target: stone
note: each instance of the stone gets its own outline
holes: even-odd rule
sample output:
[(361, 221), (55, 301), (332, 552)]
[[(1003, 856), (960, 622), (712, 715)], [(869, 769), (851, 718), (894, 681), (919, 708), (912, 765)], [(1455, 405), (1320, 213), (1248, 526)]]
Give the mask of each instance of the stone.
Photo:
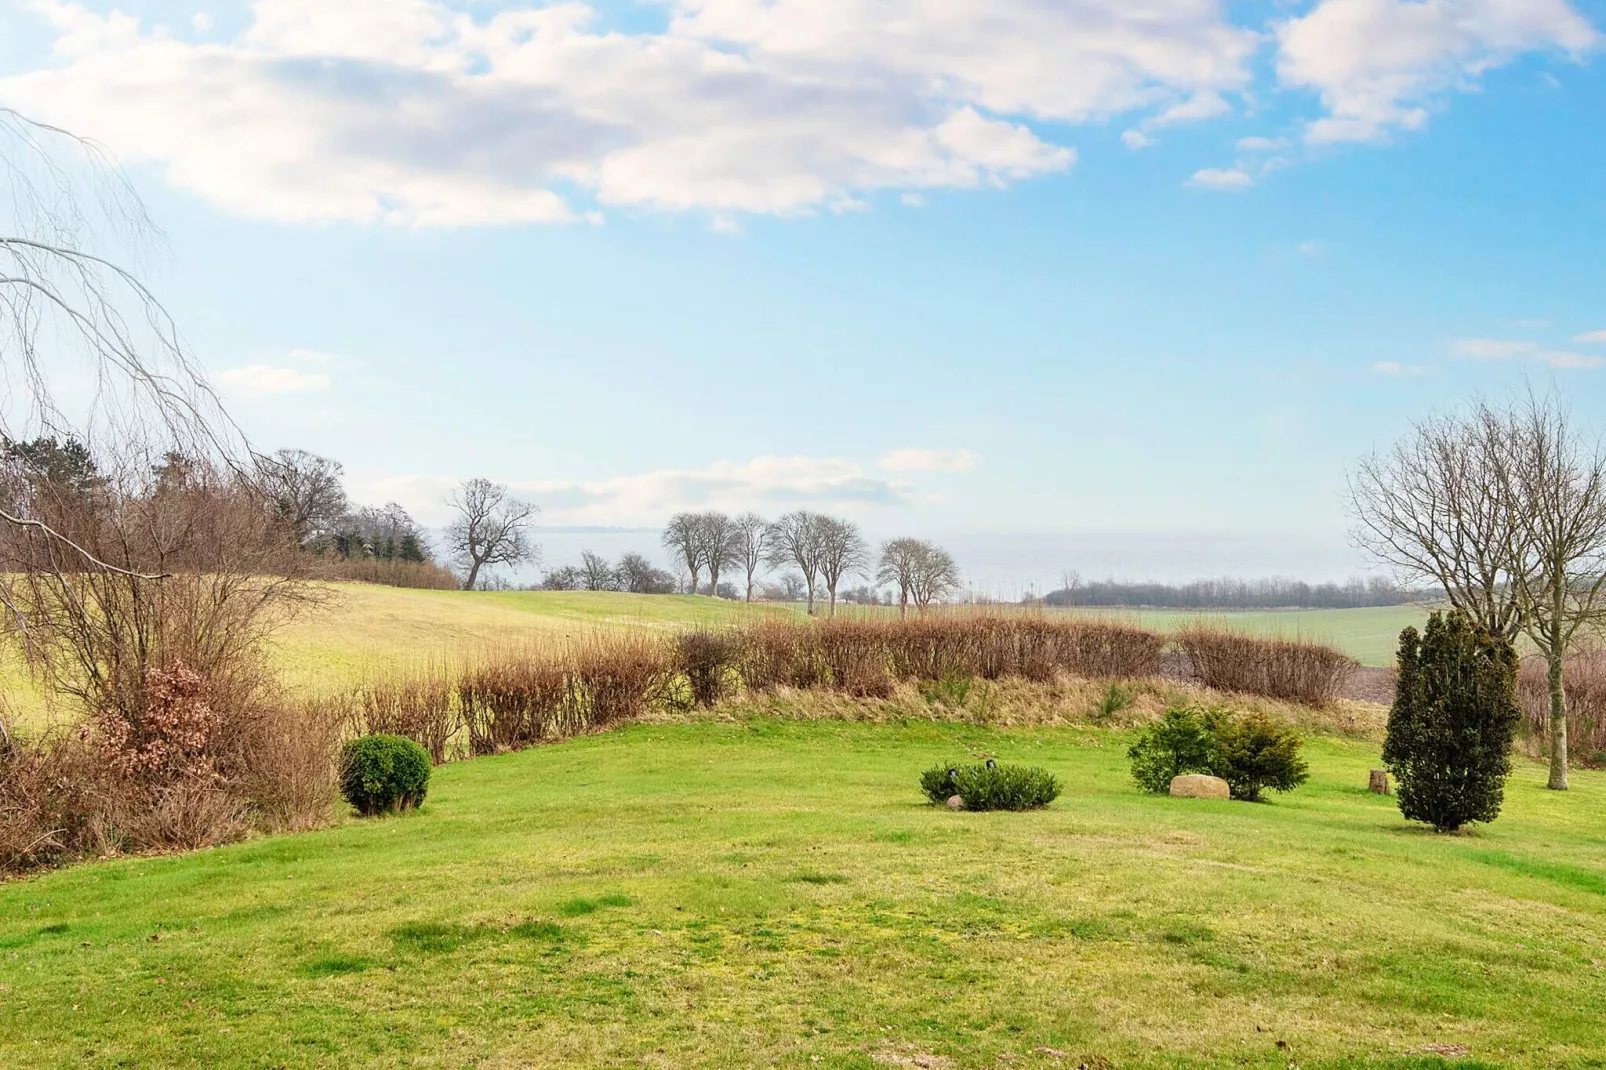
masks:
[(1175, 777), (1171, 782), (1169, 792), (1172, 797), (1215, 799), (1230, 799), (1230, 789), (1228, 783), (1222, 778), (1201, 774), (1188, 774)]
[(1381, 795), (1390, 795), (1391, 791), (1388, 773), (1386, 769), (1371, 769), (1370, 774), (1369, 790), (1373, 793)]
[(965, 803), (961, 795), (955, 794), (948, 798), (946, 804), (949, 809), (955, 811), (961, 811), (966, 809)]

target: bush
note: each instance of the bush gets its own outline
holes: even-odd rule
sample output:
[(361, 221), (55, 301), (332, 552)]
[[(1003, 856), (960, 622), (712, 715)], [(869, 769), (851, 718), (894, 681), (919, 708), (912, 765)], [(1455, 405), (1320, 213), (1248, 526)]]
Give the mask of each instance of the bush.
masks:
[(1494, 821), (1502, 805), (1504, 782), (1511, 769), (1510, 752), (1520, 715), (1515, 699), (1517, 657), (1509, 643), (1472, 624), (1461, 612), (1431, 614), (1423, 634), (1410, 627), (1401, 632), (1395, 702), (1390, 711), (1382, 758), (1397, 780), (1397, 802), (1404, 817), (1429, 823), (1438, 831), (1454, 831), (1466, 823)]
[(1202, 773), (1220, 777), (1228, 783), (1233, 798), (1259, 802), (1264, 790), (1289, 791), (1308, 780), (1308, 765), (1299, 755), (1301, 740), (1288, 726), (1263, 714), (1236, 714), (1222, 707), (1177, 706), (1166, 710), (1160, 721), (1142, 730), (1128, 751), (1133, 778), (1146, 792), (1166, 793), (1174, 776)]
[(1189, 659), (1195, 677), (1213, 689), (1284, 699), (1319, 707), (1331, 705), (1358, 663), (1353, 658), (1331, 647), (1301, 640), (1267, 639), (1207, 625), (1195, 625), (1180, 632), (1176, 641)]
[(711, 708), (731, 693), (735, 682), (734, 672), (739, 654), (737, 637), (727, 632), (694, 630), (681, 633), (676, 637), (674, 651), (677, 667), (687, 680), (692, 705)]
[(431, 770), (428, 754), (414, 741), (396, 735), (375, 734), (357, 738), (346, 743), (341, 753), (341, 791), (349, 803), (365, 816), (417, 807), (424, 802)]
[(1227, 781), (1233, 798), (1259, 802), (1265, 789), (1286, 793), (1308, 780), (1308, 765), (1298, 754), (1303, 741), (1286, 725), (1264, 714), (1256, 713), (1235, 716), (1224, 711), (1212, 711), (1206, 718), (1206, 726), (1213, 741), (1210, 772)]
[(1059, 796), (1061, 788), (1055, 777), (1043, 768), (1014, 765), (989, 764), (973, 764), (938, 767), (925, 771), (921, 776), (921, 789), (933, 803), (944, 803), (951, 795), (960, 795), (968, 810), (1030, 810), (1046, 806)]
[(1173, 777), (1190, 773), (1211, 772), (1214, 741), (1205, 721), (1205, 713), (1196, 707), (1180, 706), (1167, 709), (1159, 721), (1142, 730), (1128, 751), (1133, 779), (1146, 791), (1159, 794), (1167, 793)]

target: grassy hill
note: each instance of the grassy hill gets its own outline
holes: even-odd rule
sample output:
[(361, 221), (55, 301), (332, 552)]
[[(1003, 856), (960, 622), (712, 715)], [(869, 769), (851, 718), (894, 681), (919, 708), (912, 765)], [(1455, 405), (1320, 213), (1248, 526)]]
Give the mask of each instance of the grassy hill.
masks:
[[(0, 886), (0, 1065), (21, 1067), (912, 1066), (935, 1067), (1431, 1067), (1464, 1053), (1457, 1066), (1599, 1066), (1606, 1032), (1606, 775), (1580, 771), (1566, 796), (1544, 791), (1542, 769), (1520, 766), (1502, 819), (1470, 836), (1436, 836), (1405, 824), (1391, 801), (1364, 791), (1374, 745), (1324, 739), (1308, 745), (1312, 783), (1264, 805), (1141, 796), (1127, 781), (1122, 733), (1078, 728), (1003, 731), (917, 722), (885, 725), (742, 718), (717, 722), (639, 726), (537, 750), (442, 767), (423, 812), (192, 854), (91, 864)], [(1067, 787), (1052, 809), (1028, 814), (957, 814), (924, 806), (914, 780), (926, 765), (984, 751), (1048, 766)]]
[[(747, 604), (689, 596), (649, 596), (604, 592), (465, 592), (404, 589), (353, 583), (334, 583), (321, 587), (321, 598), (288, 621), (274, 637), (272, 659), (293, 688), (310, 691), (348, 686), (371, 673), (435, 658), (452, 658), (483, 647), (579, 637), (593, 632), (624, 629), (668, 631), (686, 627), (728, 625), (761, 614), (801, 614), (802, 606)], [(1369, 665), (1390, 665), (1400, 628), (1421, 622), (1426, 612), (1413, 606), (1351, 610), (1240, 612), (1207, 615), (1205, 619), (1263, 634), (1301, 636), (1332, 643)], [(0, 696), (21, 720), (39, 717), (43, 702), (17, 664), (0, 660)], [(1166, 611), (1063, 610), (1054, 612), (1119, 616), (1161, 631), (1173, 631), (1201, 615)], [(875, 612), (844, 605), (843, 613)], [(1008, 612), (1007, 607), (988, 607), (987, 612)]]

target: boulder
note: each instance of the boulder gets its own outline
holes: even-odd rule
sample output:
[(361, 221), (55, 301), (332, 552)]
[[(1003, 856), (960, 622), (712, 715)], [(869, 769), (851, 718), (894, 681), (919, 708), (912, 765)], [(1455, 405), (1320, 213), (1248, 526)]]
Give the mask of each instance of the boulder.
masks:
[(1174, 797), (1213, 799), (1230, 799), (1230, 789), (1228, 783), (1222, 778), (1201, 774), (1187, 774), (1174, 777), (1170, 785), (1169, 794)]
[(1384, 769), (1371, 769), (1370, 774), (1369, 790), (1373, 793), (1387, 796), (1391, 794), (1388, 772)]
[(966, 808), (964, 800), (961, 795), (955, 794), (948, 798), (946, 804), (949, 809), (955, 811), (961, 811)]

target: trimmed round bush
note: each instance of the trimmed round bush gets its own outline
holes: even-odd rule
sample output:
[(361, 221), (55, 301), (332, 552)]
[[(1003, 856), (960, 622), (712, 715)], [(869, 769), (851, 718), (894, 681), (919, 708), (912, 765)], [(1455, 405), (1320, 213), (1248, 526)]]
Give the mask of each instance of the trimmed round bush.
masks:
[(933, 803), (944, 803), (951, 795), (960, 795), (967, 810), (1030, 810), (1046, 806), (1059, 796), (1061, 790), (1057, 778), (1041, 767), (987, 763), (935, 767), (921, 774), (921, 789)]
[(415, 808), (424, 801), (431, 772), (429, 755), (418, 743), (404, 737), (386, 734), (372, 734), (348, 741), (341, 751), (341, 791), (346, 800), (364, 816)]

